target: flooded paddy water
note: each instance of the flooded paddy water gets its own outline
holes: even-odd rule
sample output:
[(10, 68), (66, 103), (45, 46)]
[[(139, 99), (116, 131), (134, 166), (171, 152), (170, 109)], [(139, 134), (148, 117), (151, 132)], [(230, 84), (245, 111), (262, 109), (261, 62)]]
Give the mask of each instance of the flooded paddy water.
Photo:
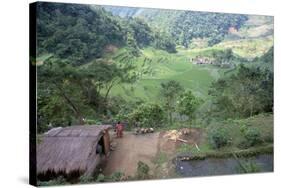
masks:
[(185, 161), (175, 160), (176, 168), (176, 172), (180, 174), (181, 176), (186, 177), (203, 176), (222, 175), (235, 174), (239, 173), (243, 173), (243, 170), (241, 168), (241, 164), (254, 164), (254, 165), (258, 170), (258, 172), (273, 172), (273, 155), (271, 154), (262, 154), (252, 157), (235, 159), (234, 157), (226, 158), (207, 158), (203, 160), (193, 160)]

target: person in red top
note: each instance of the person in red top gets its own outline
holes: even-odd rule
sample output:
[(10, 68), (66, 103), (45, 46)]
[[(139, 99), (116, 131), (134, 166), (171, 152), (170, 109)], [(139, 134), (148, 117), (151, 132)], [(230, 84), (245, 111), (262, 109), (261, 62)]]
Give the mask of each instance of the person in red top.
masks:
[(119, 138), (123, 137), (123, 126), (120, 122), (119, 120), (116, 126), (117, 138)]

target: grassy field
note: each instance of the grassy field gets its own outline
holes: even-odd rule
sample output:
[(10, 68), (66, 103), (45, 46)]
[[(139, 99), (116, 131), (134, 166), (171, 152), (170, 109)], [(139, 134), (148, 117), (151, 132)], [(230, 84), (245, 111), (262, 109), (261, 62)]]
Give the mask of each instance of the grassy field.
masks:
[[(191, 48), (187, 49), (179, 46), (177, 48), (177, 53), (169, 53), (165, 51), (152, 48), (151, 47), (142, 49), (140, 57), (134, 57), (128, 54), (128, 51), (124, 48), (118, 49), (115, 53), (106, 55), (106, 59), (119, 63), (125, 63), (130, 62), (137, 66), (137, 71), (142, 76), (134, 85), (123, 84), (116, 86), (111, 92), (111, 96), (121, 96), (128, 100), (133, 100), (136, 98), (140, 98), (144, 100), (150, 100), (157, 101), (159, 98), (161, 83), (170, 80), (178, 81), (185, 89), (193, 91), (198, 96), (204, 99), (208, 98), (208, 90), (211, 83), (230, 71), (234, 68), (222, 68), (211, 65), (197, 65), (191, 63), (191, 59), (199, 55), (202, 56), (211, 56), (214, 51), (224, 50), (228, 48), (232, 49), (234, 56), (238, 57), (230, 63), (236, 64), (243, 63), (240, 59), (245, 58), (243, 59), (249, 60), (262, 55), (268, 51), (273, 44), (273, 40), (272, 35), (264, 38), (245, 39), (235, 40), (226, 40), (212, 47), (196, 48)], [(260, 26), (255, 19), (252, 19), (248, 27), (252, 28), (255, 23), (258, 27)]]
[(177, 80), (186, 90), (192, 90), (197, 95), (204, 99), (207, 98), (208, 89), (211, 83), (222, 75), (222, 74), (229, 69), (222, 69), (218, 67), (210, 65), (195, 65), (190, 62), (190, 58), (191, 58), (199, 54), (209, 54), (213, 49), (191, 50), (181, 49), (176, 53), (170, 53), (152, 48), (146, 48), (141, 51), (142, 53), (139, 57), (129, 58), (131, 57), (126, 58), (126, 52), (123, 48), (113, 55), (106, 57), (120, 63), (125, 63), (128, 58), (137, 66), (138, 72), (145, 72), (137, 82), (133, 85), (123, 84), (117, 86), (112, 90), (111, 95), (118, 96), (118, 95), (123, 96), (128, 100), (139, 98), (146, 100), (158, 100), (159, 98), (161, 83), (171, 80)]
[[(202, 56), (210, 56), (214, 51), (223, 50), (227, 48), (231, 48), (236, 56), (250, 59), (263, 54), (273, 45), (273, 39), (269, 38), (265, 39), (251, 39), (247, 40), (225, 41), (212, 47), (188, 49), (178, 46), (177, 49), (177, 53), (169, 53), (165, 51), (152, 48), (151, 47), (142, 49), (139, 57), (135, 57), (129, 54), (126, 48), (119, 49), (113, 53), (106, 54), (104, 58), (110, 61), (122, 64), (130, 62), (136, 66), (136, 72), (139, 74), (140, 78), (135, 84), (121, 84), (114, 87), (109, 95), (114, 96), (120, 96), (127, 100), (134, 100), (138, 98), (145, 100), (149, 100), (158, 101), (159, 99), (161, 83), (171, 80), (178, 81), (186, 90), (190, 90), (203, 99), (208, 98), (208, 90), (211, 83), (226, 73), (231, 71), (234, 68), (222, 68), (212, 65), (197, 65), (191, 63), (190, 59), (199, 55)], [(46, 54), (37, 58), (36, 61), (41, 63), (52, 56), (52, 54)], [(236, 64), (242, 62), (230, 62)], [(87, 66), (87, 64), (82, 66)]]

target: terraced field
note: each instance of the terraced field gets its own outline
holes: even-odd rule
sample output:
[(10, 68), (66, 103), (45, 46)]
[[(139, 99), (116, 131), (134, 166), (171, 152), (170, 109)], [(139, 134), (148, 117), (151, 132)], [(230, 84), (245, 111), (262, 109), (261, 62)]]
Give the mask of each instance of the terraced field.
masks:
[[(227, 36), (225, 40), (214, 46), (210, 47), (204, 45), (204, 39), (194, 39), (193, 41), (196, 45), (187, 49), (177, 45), (177, 53), (171, 53), (151, 47), (148, 47), (141, 50), (141, 54), (137, 57), (131, 55), (126, 47), (118, 49), (117, 47), (113, 52), (106, 53), (103, 58), (115, 63), (133, 63), (136, 67), (135, 71), (138, 75), (140, 79), (134, 84), (121, 84), (114, 87), (109, 95), (114, 96), (120, 96), (127, 100), (134, 100), (138, 98), (145, 100), (149, 100), (158, 101), (159, 99), (161, 83), (170, 80), (178, 81), (185, 89), (191, 90), (198, 96), (202, 98), (208, 98), (208, 90), (211, 83), (215, 80), (227, 73), (231, 72), (234, 68), (222, 68), (211, 65), (198, 65), (192, 64), (190, 59), (198, 56), (212, 56), (212, 53), (219, 50), (232, 49), (234, 56), (238, 56), (237, 60), (233, 60), (232, 64), (245, 63), (240, 60), (241, 59), (251, 60), (264, 54), (273, 46), (273, 17), (249, 16), (249, 19), (243, 27), (239, 31), (235, 31)], [(36, 59), (40, 63), (52, 56), (51, 54), (46, 54)]]
[[(115, 87), (112, 91), (111, 95), (119, 95), (124, 97), (129, 100), (132, 100), (136, 98), (140, 98), (146, 100), (158, 100), (160, 95), (159, 91), (161, 86), (161, 83), (170, 80), (175, 80), (179, 82), (186, 89), (191, 90), (199, 96), (203, 98), (207, 98), (208, 89), (211, 83), (222, 75), (226, 71), (230, 69), (222, 69), (218, 67), (210, 65), (195, 65), (190, 62), (190, 58), (195, 56), (200, 53), (209, 53), (209, 51), (204, 49), (199, 51), (185, 50), (179, 50), (176, 54), (171, 54), (161, 50), (156, 50), (152, 48), (147, 48), (142, 50), (142, 55), (139, 57), (130, 59), (138, 68), (137, 72), (144, 72), (139, 80), (135, 84), (131, 85), (127, 84), (123, 84)], [(119, 63), (124, 63), (126, 54), (121, 48), (117, 54), (107, 57), (113, 59)]]

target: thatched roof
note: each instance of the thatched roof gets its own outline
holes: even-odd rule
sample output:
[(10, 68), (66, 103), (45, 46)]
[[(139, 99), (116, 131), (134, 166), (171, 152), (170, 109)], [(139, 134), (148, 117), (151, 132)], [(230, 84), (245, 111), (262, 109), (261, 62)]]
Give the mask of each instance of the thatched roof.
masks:
[(104, 130), (111, 128), (111, 125), (92, 125), (90, 126), (74, 126), (63, 128), (55, 128), (51, 130), (44, 134), (42, 141), (37, 147), (37, 174), (44, 174), (48, 173), (55, 174), (61, 174), (59, 173), (69, 174), (75, 172), (82, 173), (86, 172), (93, 171), (96, 166), (98, 162), (98, 157), (96, 154), (96, 146), (100, 138), (104, 134)]

